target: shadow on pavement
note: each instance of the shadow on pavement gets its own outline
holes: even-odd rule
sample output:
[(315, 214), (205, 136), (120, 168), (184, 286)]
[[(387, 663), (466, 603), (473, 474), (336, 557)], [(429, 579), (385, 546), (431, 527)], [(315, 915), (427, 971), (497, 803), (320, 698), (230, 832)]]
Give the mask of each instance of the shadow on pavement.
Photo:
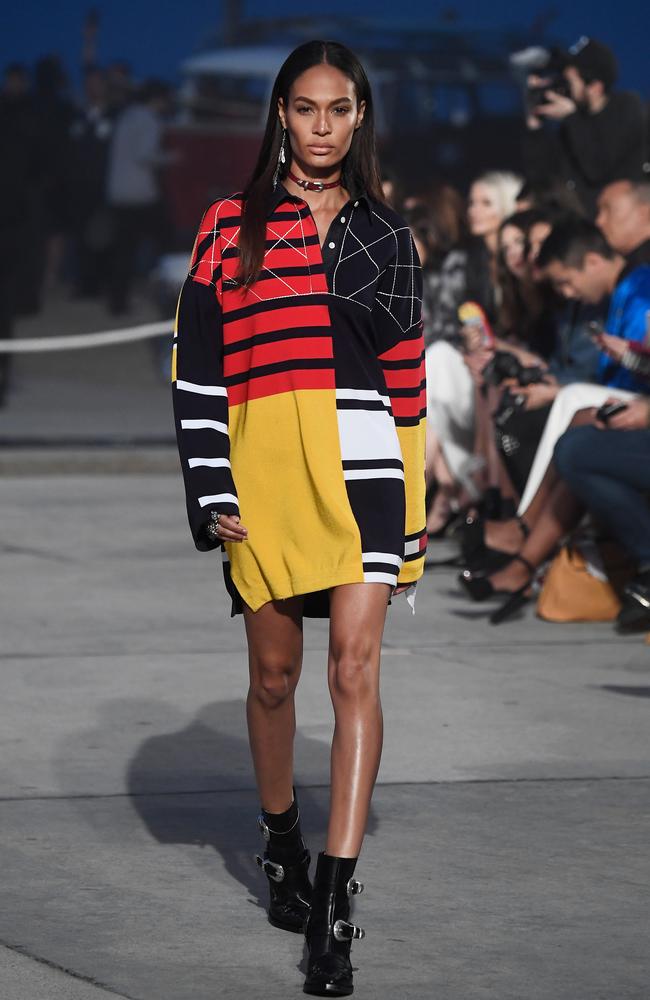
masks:
[[(257, 906), (265, 907), (267, 902), (266, 881), (253, 861), (254, 854), (262, 852), (264, 844), (258, 832), (256, 819), (259, 809), (257, 792), (250, 788), (253, 782), (245, 719), (245, 703), (239, 700), (212, 703), (204, 707), (190, 723), (177, 731), (153, 736), (142, 743), (127, 767), (127, 786), (133, 807), (149, 832), (159, 843), (194, 844), (211, 847), (220, 855), (229, 874), (249, 891)], [(329, 747), (321, 741), (305, 736), (298, 729), (295, 745), (296, 777), (303, 829), (314, 858), (324, 846), (327, 825), (328, 793), (322, 786), (329, 783)], [(377, 820), (371, 811), (368, 833), (374, 832)], [(197, 784), (197, 773), (204, 777)]]

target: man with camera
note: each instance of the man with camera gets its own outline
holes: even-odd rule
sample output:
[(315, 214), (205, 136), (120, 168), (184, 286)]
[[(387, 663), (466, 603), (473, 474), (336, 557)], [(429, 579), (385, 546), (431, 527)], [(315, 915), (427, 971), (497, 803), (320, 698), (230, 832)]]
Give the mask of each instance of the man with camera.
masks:
[(598, 191), (615, 178), (640, 176), (646, 159), (646, 126), (644, 105), (637, 94), (612, 91), (618, 75), (618, 64), (613, 52), (601, 43), (583, 36), (566, 54), (551, 56), (546, 68), (528, 77), (527, 130), (524, 142), (524, 155), (527, 176), (532, 180), (546, 180), (550, 176), (561, 176), (569, 188), (575, 190), (588, 213), (593, 213)]

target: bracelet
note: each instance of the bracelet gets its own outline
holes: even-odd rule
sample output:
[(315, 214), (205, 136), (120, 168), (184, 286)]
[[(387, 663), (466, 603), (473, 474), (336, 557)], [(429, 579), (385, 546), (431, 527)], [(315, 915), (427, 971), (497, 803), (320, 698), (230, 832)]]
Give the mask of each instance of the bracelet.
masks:
[(206, 533), (214, 540), (220, 541), (219, 530), (219, 526), (221, 514), (215, 511), (210, 511), (210, 517), (211, 519), (206, 528)]

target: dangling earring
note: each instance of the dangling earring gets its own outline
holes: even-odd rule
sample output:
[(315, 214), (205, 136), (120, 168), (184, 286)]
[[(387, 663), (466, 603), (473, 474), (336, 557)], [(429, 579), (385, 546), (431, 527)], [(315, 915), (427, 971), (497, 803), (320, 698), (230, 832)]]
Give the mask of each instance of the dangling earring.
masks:
[(276, 189), (281, 169), (286, 162), (285, 144), (286, 136), (286, 130), (284, 127), (283, 130), (281, 144), (276, 167), (273, 177), (273, 189)]

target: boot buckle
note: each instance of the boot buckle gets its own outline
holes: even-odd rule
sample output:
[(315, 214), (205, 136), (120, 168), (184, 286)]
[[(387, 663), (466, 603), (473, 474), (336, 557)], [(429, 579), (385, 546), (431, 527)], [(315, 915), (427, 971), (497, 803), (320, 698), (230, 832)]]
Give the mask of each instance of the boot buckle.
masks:
[(348, 896), (356, 895), (361, 894), (364, 890), (364, 885), (359, 881), (351, 877), (347, 884), (346, 890)]
[(273, 862), (267, 858), (263, 858), (258, 855), (255, 858), (257, 864), (270, 879), (278, 883), (283, 881), (285, 874), (283, 866)]
[(345, 941), (359, 940), (365, 938), (365, 932), (362, 928), (343, 920), (339, 919), (334, 923), (333, 930), (333, 934), (335, 939), (340, 942)]
[(258, 827), (260, 832), (264, 838), (265, 841), (270, 842), (270, 833), (269, 828), (264, 819), (261, 813), (257, 818)]

